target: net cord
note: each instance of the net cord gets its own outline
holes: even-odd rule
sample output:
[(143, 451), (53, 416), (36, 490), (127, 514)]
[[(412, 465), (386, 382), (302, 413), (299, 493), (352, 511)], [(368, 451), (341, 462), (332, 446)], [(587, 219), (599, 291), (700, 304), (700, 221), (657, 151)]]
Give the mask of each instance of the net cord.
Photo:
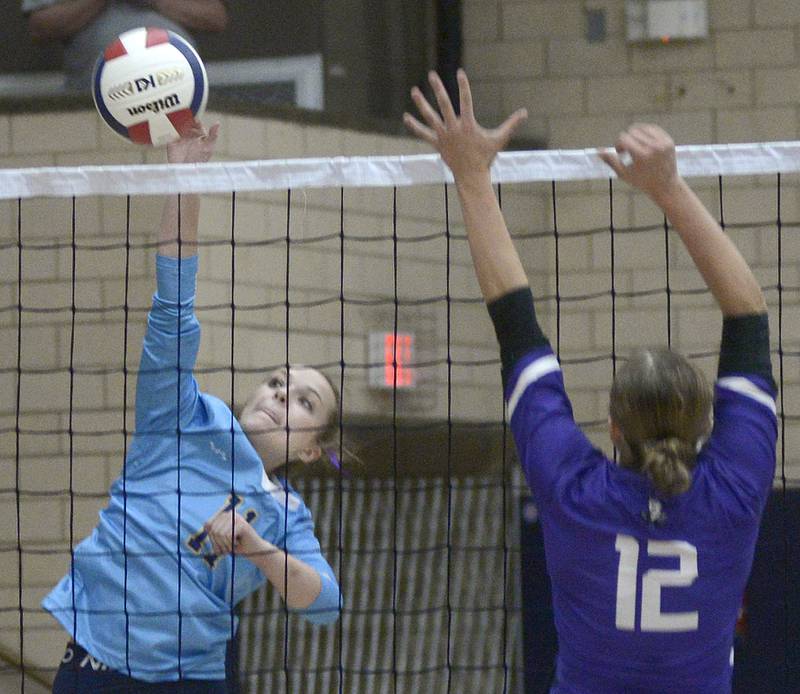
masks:
[[(0, 199), (43, 197), (83, 197), (95, 195), (153, 195), (289, 189), (294, 188), (361, 187), (385, 187), (453, 183), (453, 176), (437, 154), (420, 155), (286, 159), (186, 164), (128, 165), (28, 168), (0, 170)], [(684, 177), (772, 174), (800, 172), (800, 141), (786, 142), (677, 146), (678, 169)], [(615, 174), (600, 160), (597, 149), (505, 152), (498, 155), (492, 169), (493, 183), (572, 181), (615, 178)]]

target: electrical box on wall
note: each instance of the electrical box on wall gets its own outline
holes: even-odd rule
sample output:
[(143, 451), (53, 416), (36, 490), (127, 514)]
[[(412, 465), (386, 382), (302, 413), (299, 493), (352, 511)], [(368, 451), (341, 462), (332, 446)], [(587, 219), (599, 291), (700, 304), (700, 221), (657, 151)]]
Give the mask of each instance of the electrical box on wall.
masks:
[(708, 38), (708, 0), (627, 0), (626, 5), (627, 37), (629, 42), (657, 42), (667, 43), (677, 40), (695, 40)]

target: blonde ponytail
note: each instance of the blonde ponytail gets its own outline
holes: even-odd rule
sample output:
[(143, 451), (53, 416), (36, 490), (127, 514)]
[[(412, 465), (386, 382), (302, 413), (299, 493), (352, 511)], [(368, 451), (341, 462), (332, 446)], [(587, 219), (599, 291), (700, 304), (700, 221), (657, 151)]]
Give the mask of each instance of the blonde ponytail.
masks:
[(687, 442), (676, 437), (671, 437), (663, 439), (647, 441), (640, 444), (641, 456), (641, 470), (649, 479), (658, 492), (665, 497), (679, 495), (689, 490), (692, 480), (692, 473), (696, 455), (694, 446)]

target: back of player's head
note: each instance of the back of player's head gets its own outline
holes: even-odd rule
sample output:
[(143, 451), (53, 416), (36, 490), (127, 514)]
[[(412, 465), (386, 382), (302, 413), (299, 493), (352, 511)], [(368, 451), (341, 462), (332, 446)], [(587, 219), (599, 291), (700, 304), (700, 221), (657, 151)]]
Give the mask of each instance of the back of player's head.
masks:
[(692, 473), (699, 444), (708, 433), (711, 423), (712, 391), (704, 375), (682, 356), (667, 349), (636, 351), (616, 373), (610, 396), (610, 418), (621, 432), (622, 440), (618, 443), (622, 464), (645, 474), (661, 495), (672, 496), (687, 491), (691, 485)]

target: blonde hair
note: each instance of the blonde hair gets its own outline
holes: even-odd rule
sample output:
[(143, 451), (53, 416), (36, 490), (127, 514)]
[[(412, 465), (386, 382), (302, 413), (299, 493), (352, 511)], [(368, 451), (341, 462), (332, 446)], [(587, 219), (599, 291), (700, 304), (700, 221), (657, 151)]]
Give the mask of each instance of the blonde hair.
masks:
[(712, 391), (704, 375), (679, 354), (663, 348), (654, 350), (642, 350), (634, 353), (616, 374), (610, 396), (610, 417), (623, 434), (619, 445), (621, 464), (646, 475), (659, 493), (665, 496), (678, 495), (690, 489), (697, 452), (711, 425)]

